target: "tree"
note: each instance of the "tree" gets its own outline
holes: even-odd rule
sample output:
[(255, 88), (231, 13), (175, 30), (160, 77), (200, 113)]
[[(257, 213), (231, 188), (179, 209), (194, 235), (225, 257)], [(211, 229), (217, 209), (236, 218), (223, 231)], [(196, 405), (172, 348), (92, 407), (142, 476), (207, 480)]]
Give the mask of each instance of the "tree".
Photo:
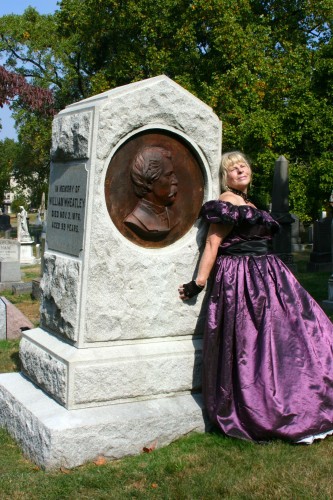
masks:
[[(248, 153), (254, 166), (257, 198), (265, 205), (269, 201), (274, 160), (283, 153), (290, 160), (292, 209), (304, 220), (314, 219), (329, 195), (333, 157), (331, 134), (333, 117), (332, 96), (332, 47), (331, 32), (333, 9), (332, 0), (320, 0), (315, 4), (306, 0), (156, 0), (62, 0), (54, 16), (41, 16), (33, 9), (28, 9), (23, 16), (7, 16), (0, 18), (1, 52), (7, 55), (6, 65), (43, 87), (52, 89), (55, 97), (55, 108), (59, 109), (72, 102), (117, 86), (164, 73), (209, 104), (223, 121), (223, 150), (241, 149)], [(24, 116), (22, 104), (18, 101), (15, 105), (22, 137), (29, 138), (29, 115)]]
[(23, 111), (16, 111), (15, 114), (19, 127), (19, 135), (18, 133), (19, 146), (13, 168), (13, 176), (19, 181), (21, 188), (30, 190), (30, 204), (36, 208), (40, 206), (42, 194), (48, 192), (48, 180), (50, 168), (50, 154), (49, 154), (51, 142), (51, 124), (49, 118), (38, 116)]
[(0, 200), (3, 201), (5, 191), (9, 190), (10, 186), (10, 179), (12, 175), (13, 168), (16, 158), (19, 146), (14, 140), (10, 139), (5, 139), (4, 141), (0, 141)]
[(53, 104), (53, 96), (50, 90), (29, 84), (22, 75), (7, 71), (3, 66), (0, 66), (0, 108), (5, 104), (10, 104), (14, 98), (19, 97), (22, 104), (26, 106), (29, 109), (40, 113), (54, 115)]

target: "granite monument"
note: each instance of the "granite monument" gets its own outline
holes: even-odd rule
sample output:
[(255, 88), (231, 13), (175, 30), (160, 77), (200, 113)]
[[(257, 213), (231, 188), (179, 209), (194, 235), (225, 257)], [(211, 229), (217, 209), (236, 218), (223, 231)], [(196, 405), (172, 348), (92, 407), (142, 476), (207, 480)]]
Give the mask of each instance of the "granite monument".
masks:
[[(218, 175), (221, 152), (221, 124), (212, 109), (164, 75), (114, 89), (69, 106), (54, 118), (43, 278), (41, 282), (41, 327), (23, 333), (20, 349), (23, 374), (0, 374), (0, 422), (20, 444), (25, 453), (39, 465), (48, 469), (61, 466), (74, 467), (101, 455), (110, 459), (138, 453), (153, 441), (162, 446), (191, 431), (203, 431), (205, 427), (200, 391), (201, 380), (200, 367), (204, 316), (200, 313), (204, 296), (185, 304), (179, 300), (177, 291), (180, 281), (196, 266), (206, 229), (197, 217), (203, 201), (218, 197)], [(144, 191), (137, 190), (140, 155), (148, 164), (148, 170), (158, 163), (162, 164), (151, 177), (145, 175)]]

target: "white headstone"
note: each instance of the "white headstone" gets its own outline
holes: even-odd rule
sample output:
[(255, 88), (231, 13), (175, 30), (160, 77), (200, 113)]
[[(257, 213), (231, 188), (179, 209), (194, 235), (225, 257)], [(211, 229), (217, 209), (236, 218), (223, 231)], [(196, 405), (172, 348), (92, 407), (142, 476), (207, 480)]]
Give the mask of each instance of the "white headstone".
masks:
[(6, 305), (0, 296), (0, 340), (5, 340), (7, 337), (7, 326), (6, 309)]
[[(20, 425), (16, 425), (16, 436), (35, 461), (46, 467), (78, 465), (98, 454), (117, 457), (139, 452), (148, 440), (157, 440), (159, 446), (193, 430), (203, 430), (205, 426), (199, 398), (192, 395), (201, 385), (201, 350), (204, 318), (201, 311), (204, 294), (184, 304), (178, 297), (178, 285), (189, 280), (197, 263), (206, 228), (197, 219), (201, 202), (217, 197), (218, 175), (221, 151), (221, 122), (209, 107), (167, 77), (161, 76), (115, 89), (67, 107), (54, 120), (44, 271), (41, 283), (41, 327), (24, 333), (20, 349), (24, 373), (55, 400), (69, 410), (69, 419), (62, 429), (64, 438), (53, 448), (49, 442), (40, 442), (41, 431), (51, 425), (47, 415), (56, 411), (57, 406), (49, 407), (44, 393), (37, 393), (44, 412), (35, 415), (36, 428), (28, 436), (17, 436)], [(165, 231), (153, 230), (152, 238), (147, 241), (127, 227), (124, 221), (138, 201), (131, 189), (131, 178), (126, 155), (133, 157), (135, 149), (147, 144), (153, 147), (163, 146), (171, 154), (178, 183), (178, 193), (172, 206), (161, 207), (171, 222)], [(3, 392), (10, 398), (18, 398), (20, 409), (15, 417), (7, 412), (3, 421), (19, 419), (27, 410), (23, 397), (7, 385)], [(81, 423), (72, 433), (73, 421), (79, 417)], [(48, 459), (39, 451), (40, 447), (47, 449)], [(103, 424), (101, 429), (94, 422), (94, 416)], [(77, 435), (85, 436), (78, 445)], [(172, 224), (172, 213), (177, 214)], [(96, 449), (96, 431), (99, 435)]]
[(7, 283), (21, 281), (20, 262), (20, 245), (17, 240), (9, 239), (0, 239), (0, 283)]

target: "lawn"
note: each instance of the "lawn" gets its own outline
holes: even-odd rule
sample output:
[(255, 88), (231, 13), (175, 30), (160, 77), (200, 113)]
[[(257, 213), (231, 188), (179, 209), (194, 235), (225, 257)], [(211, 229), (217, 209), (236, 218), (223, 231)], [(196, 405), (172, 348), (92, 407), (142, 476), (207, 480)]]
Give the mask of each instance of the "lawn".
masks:
[(332, 472), (333, 438), (310, 446), (275, 442), (264, 446), (225, 437), (218, 434), (193, 434), (181, 439), (165, 448), (133, 457), (106, 463), (101, 460), (70, 470), (62, 469), (45, 473), (23, 457), (18, 448), (5, 432), (0, 431), (1, 454), (0, 459), (0, 499), (72, 499), (198, 499), (265, 499), (332, 498), (333, 492)]
[[(333, 498), (333, 437), (309, 446), (292, 444), (276, 441), (263, 446), (226, 437), (218, 433), (191, 434), (164, 448), (107, 463), (101, 456), (93, 462), (71, 470), (63, 469), (47, 472), (41, 470), (23, 456), (19, 448), (4, 430), (0, 428), (0, 499), (18, 499), (22, 500), (45, 499), (144, 499), (294, 499)], [(307, 273), (305, 256), (300, 256), (297, 260), (298, 268), (297, 277), (319, 302), (327, 297), (327, 281), (330, 273)], [(0, 372), (19, 371), (18, 342), (0, 341)]]

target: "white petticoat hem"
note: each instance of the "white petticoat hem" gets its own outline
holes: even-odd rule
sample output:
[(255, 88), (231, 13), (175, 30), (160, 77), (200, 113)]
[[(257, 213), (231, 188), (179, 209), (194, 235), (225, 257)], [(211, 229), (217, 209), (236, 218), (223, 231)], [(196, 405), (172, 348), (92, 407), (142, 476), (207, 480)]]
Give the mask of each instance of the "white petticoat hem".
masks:
[(311, 444), (316, 440), (320, 439), (324, 439), (328, 436), (333, 435), (333, 428), (332, 430), (319, 434), (314, 435), (303, 438), (297, 441), (294, 442), (297, 444)]

